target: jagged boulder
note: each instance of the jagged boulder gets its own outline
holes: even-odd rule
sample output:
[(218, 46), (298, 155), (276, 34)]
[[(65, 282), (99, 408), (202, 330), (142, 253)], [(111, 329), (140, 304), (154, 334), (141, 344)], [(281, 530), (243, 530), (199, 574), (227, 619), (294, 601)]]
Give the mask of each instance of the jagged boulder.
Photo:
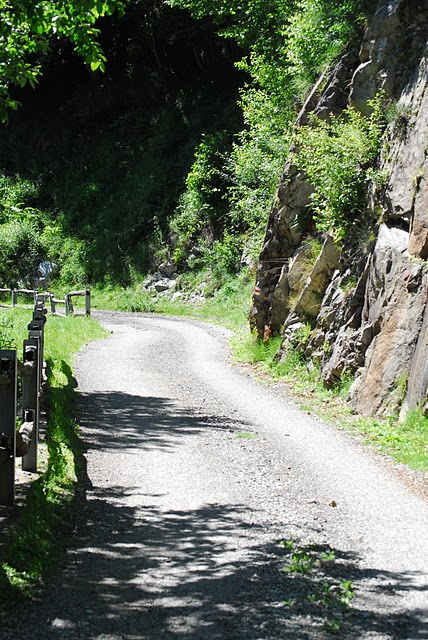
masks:
[(400, 9), (406, 0), (390, 0), (386, 2), (380, 2), (374, 14), (369, 21), (360, 50), (360, 63), (353, 76), (350, 97), (352, 104), (363, 113), (370, 113), (368, 101), (374, 98), (380, 89), (392, 94), (396, 71), (394, 59), (396, 59), (397, 51), (402, 42), (402, 22), (400, 18)]
[[(362, 310), (364, 303), (364, 297), (369, 269), (369, 261), (356, 283), (348, 290), (349, 282), (354, 282), (353, 275), (348, 269), (342, 273), (338, 270), (334, 275), (325, 295), (320, 312), (317, 318), (317, 325), (324, 334), (324, 343), (317, 354), (316, 333), (309, 346), (308, 353), (319, 359), (321, 364), (321, 375), (325, 385), (330, 388), (341, 379), (343, 372), (350, 376), (364, 365), (365, 354), (373, 336), (372, 328), (366, 324), (361, 325)], [(311, 354), (311, 349), (315, 351)]]
[(390, 142), (380, 169), (389, 177), (381, 201), (385, 219), (400, 219), (410, 225), (410, 233), (408, 249), (411, 254), (424, 259), (428, 259), (428, 177), (427, 160), (428, 138), (428, 78), (427, 57), (428, 51), (426, 46), (422, 58), (413, 76), (405, 88), (397, 104), (395, 117), (390, 127)]
[(299, 316), (316, 318), (320, 310), (323, 299), (328, 285), (335, 270), (338, 265), (340, 256), (340, 252), (332, 237), (327, 234), (319, 255), (303, 287), (294, 309), (294, 313)]
[(271, 314), (271, 319), (270, 323), (271, 327), (280, 327), (283, 323), (288, 314), (290, 307), (290, 293), (289, 270), (288, 264), (285, 264), (282, 268), (278, 282), (274, 290), (271, 305), (270, 316)]

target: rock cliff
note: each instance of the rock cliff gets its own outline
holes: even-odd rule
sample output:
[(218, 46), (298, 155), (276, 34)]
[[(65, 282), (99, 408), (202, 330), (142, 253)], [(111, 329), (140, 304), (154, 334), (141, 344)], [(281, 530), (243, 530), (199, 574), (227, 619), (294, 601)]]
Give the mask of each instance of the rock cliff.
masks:
[[(383, 178), (367, 188), (363, 210), (339, 245), (327, 233), (320, 233), (307, 213), (313, 187), (305, 175), (294, 166), (292, 153), (284, 169), (270, 215), (263, 247), (260, 255), (251, 311), (251, 324), (261, 338), (280, 332), (284, 335), (281, 352), (300, 339), (302, 322), (312, 326), (309, 338), (300, 346), (308, 357), (319, 361), (325, 385), (332, 385), (345, 374), (355, 377), (350, 392), (350, 402), (360, 414), (382, 416), (419, 407), (428, 412), (428, 174), (427, 165), (428, 143), (428, 1), (382, 0), (368, 21), (359, 52), (348, 52), (329, 76), (321, 78), (309, 96), (296, 122), (297, 127), (307, 123), (311, 112), (324, 119), (352, 105), (364, 114), (370, 109), (368, 102), (382, 89), (390, 106), (390, 117), (376, 171)], [(320, 248), (315, 262), (307, 259), (316, 240)]]

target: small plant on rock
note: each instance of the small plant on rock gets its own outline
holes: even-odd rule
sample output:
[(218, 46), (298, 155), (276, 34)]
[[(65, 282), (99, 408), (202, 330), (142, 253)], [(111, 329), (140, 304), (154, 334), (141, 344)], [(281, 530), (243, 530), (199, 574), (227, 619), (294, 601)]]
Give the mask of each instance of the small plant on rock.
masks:
[(370, 103), (373, 109), (371, 116), (366, 117), (350, 107), (339, 116), (326, 121), (313, 117), (310, 124), (299, 129), (296, 135), (296, 149), (293, 160), (298, 169), (304, 172), (315, 189), (311, 197), (310, 207), (313, 213), (318, 229), (331, 233), (338, 239), (343, 237), (352, 222), (362, 210), (364, 190), (373, 173), (372, 168), (379, 151), (384, 126), (381, 111), (381, 96)]

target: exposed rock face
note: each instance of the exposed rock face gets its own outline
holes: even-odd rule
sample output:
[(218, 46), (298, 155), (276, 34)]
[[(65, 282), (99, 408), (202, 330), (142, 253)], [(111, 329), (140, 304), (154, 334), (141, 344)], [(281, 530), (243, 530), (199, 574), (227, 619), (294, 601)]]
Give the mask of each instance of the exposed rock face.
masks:
[(393, 137), (385, 159), (382, 164), (382, 169), (389, 177), (383, 204), (385, 215), (393, 219), (402, 219), (410, 223), (409, 253), (424, 259), (428, 259), (428, 183), (427, 164), (428, 142), (428, 94), (427, 90), (428, 66), (427, 48), (425, 47), (421, 61), (415, 70), (414, 76), (403, 92), (396, 106), (397, 116), (392, 128)]
[(360, 64), (356, 69), (352, 79), (352, 85), (350, 96), (352, 103), (360, 110), (364, 112), (370, 112), (368, 101), (374, 97), (381, 88), (391, 95), (396, 78), (396, 62), (399, 51), (399, 44), (402, 39), (401, 11), (402, 7), (406, 3), (402, 0), (392, 0), (380, 3), (374, 15), (369, 22), (360, 50)]
[[(303, 239), (306, 231), (301, 224), (306, 215), (309, 199), (313, 189), (304, 175), (288, 161), (282, 174), (275, 201), (271, 210), (264, 243), (259, 260), (256, 284), (254, 292), (250, 323), (260, 337), (264, 335), (265, 327), (269, 327), (270, 331), (277, 332), (287, 314), (281, 311), (279, 301), (284, 298), (282, 290), (275, 294), (278, 283), (282, 289), (286, 272), (286, 266)], [(338, 113), (346, 107), (347, 101), (346, 87), (349, 83), (358, 58), (354, 51), (344, 57), (327, 81), (324, 91), (320, 94), (319, 88), (321, 81), (314, 87), (297, 119), (297, 125), (308, 124), (308, 114), (315, 111), (324, 118), (330, 112)]]
[(428, 270), (425, 264), (413, 261), (407, 251), (408, 233), (394, 227), (390, 229), (382, 224), (371, 260), (361, 321), (362, 326), (371, 329), (373, 338), (365, 354), (364, 366), (350, 393), (352, 404), (364, 415), (376, 414), (381, 415), (396, 412), (399, 402), (403, 400), (399, 395), (407, 377), (414, 354), (427, 301), (427, 280)]
[(314, 88), (297, 120), (296, 126), (307, 123), (311, 110), (326, 119), (332, 112), (337, 113), (350, 102), (364, 113), (371, 109), (367, 102), (382, 88), (390, 98), (395, 111), (387, 133), (387, 142), (377, 169), (384, 179), (367, 194), (368, 219), (358, 221), (344, 241), (341, 253), (331, 239), (325, 236), (322, 253), (308, 271), (307, 254), (310, 236), (320, 237), (306, 213), (312, 188), (305, 176), (289, 163), (285, 167), (271, 214), (260, 259), (252, 310), (252, 325), (260, 337), (285, 329), (284, 350), (295, 328), (310, 320), (314, 329), (304, 351), (307, 356), (319, 360), (325, 384), (332, 385), (346, 372), (356, 376), (350, 394), (351, 403), (360, 414), (385, 416), (401, 408), (402, 415), (410, 408), (421, 407), (428, 412), (428, 159), (428, 2), (413, 3), (409, 0), (382, 0), (368, 25), (358, 58), (348, 53), (329, 79), (323, 78), (324, 92), (320, 95), (319, 84)]
[(300, 295), (294, 308), (294, 313), (298, 315), (306, 316), (316, 318), (320, 310), (323, 298), (331, 277), (339, 262), (340, 253), (335, 245), (331, 236), (327, 236), (308, 278), (304, 285)]
[(420, 407), (426, 415), (428, 412), (428, 320), (428, 305), (425, 309), (424, 318), (415, 352), (412, 361), (407, 388), (407, 394), (402, 406), (401, 415), (403, 418), (408, 410)]

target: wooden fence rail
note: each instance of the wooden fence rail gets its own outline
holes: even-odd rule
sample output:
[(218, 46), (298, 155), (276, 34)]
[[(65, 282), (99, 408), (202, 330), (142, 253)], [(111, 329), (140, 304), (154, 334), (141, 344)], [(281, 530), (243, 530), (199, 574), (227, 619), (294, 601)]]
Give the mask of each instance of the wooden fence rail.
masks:
[(37, 296), (44, 296), (44, 299), (49, 301), (50, 309), (52, 313), (57, 313), (57, 305), (64, 305), (64, 311), (65, 315), (74, 315), (74, 307), (72, 303), (72, 297), (79, 296), (85, 296), (85, 315), (89, 316), (91, 307), (91, 295), (89, 289), (78, 291), (73, 291), (66, 293), (64, 299), (57, 299), (52, 292), (39, 293), (38, 290), (26, 289), (22, 289), (0, 288), (0, 295), (11, 295), (11, 303), (14, 308), (17, 305), (18, 295), (31, 295), (35, 304)]
[(65, 306), (67, 314), (73, 314), (74, 310), (72, 302), (72, 297), (81, 296), (85, 296), (85, 313), (88, 317), (90, 314), (90, 291), (88, 289), (81, 291), (73, 291), (66, 294), (65, 299)]

